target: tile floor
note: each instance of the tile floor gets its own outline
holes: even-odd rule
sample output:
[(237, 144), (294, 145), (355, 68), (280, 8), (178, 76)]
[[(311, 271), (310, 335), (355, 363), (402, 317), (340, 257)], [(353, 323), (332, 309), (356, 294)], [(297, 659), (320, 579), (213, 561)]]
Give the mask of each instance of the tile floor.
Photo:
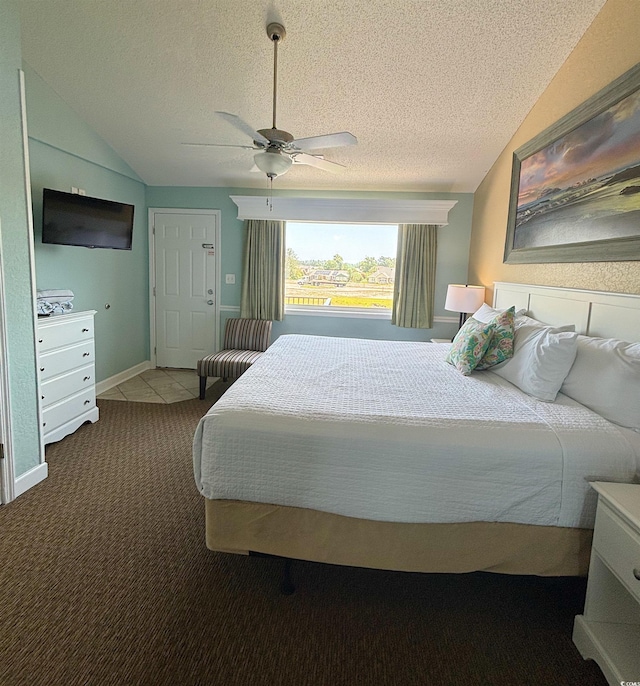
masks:
[[(99, 395), (98, 399), (156, 403), (172, 403), (197, 398), (199, 394), (199, 378), (194, 370), (176, 369), (151, 369)], [(207, 384), (207, 388), (218, 379), (209, 378)]]

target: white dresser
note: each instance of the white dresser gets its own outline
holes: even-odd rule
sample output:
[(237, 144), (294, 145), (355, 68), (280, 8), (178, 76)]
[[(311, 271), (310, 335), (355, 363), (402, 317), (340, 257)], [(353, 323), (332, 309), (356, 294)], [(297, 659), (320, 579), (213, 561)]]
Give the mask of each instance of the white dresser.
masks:
[(45, 444), (57, 441), (76, 430), (86, 421), (97, 422), (99, 413), (96, 403), (95, 383), (94, 310), (38, 318), (37, 338), (39, 389), (41, 404), (41, 425)]
[(584, 613), (575, 618), (573, 641), (585, 659), (590, 658), (596, 661), (610, 684), (631, 683), (640, 682), (640, 485), (597, 482), (591, 484), (599, 494)]

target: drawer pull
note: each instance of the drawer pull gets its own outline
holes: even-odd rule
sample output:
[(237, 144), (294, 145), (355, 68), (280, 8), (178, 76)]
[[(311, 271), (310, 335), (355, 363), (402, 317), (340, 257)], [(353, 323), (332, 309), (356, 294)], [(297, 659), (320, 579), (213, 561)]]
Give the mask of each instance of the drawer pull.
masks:
[(86, 357), (90, 355), (90, 353), (88, 352), (86, 352), (81, 356)]
[(45, 398), (45, 396), (43, 395), (41, 395), (41, 400), (44, 400)]
[(38, 343), (43, 343), (43, 339), (38, 339)]
[(634, 568), (633, 572), (634, 578), (640, 581), (640, 568)]
[(89, 329), (87, 328), (83, 328), (82, 331), (83, 333), (88, 332), (89, 332)]
[(83, 380), (84, 381), (86, 381), (90, 379), (90, 376), (85, 376)]
[(45, 368), (44, 367), (40, 367), (40, 372), (44, 372), (45, 370)]
[(46, 427), (46, 422), (43, 422), (42, 426), (45, 427)]
[(84, 403), (86, 405), (91, 403), (91, 401), (89, 400), (85, 400)]

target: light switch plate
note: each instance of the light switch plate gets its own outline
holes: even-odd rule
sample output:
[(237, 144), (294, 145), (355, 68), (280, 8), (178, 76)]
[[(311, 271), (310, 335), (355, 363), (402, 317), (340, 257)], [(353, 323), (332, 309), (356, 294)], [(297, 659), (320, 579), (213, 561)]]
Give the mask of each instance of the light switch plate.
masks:
[(235, 274), (226, 274), (225, 277), (225, 283), (228, 284), (235, 284)]

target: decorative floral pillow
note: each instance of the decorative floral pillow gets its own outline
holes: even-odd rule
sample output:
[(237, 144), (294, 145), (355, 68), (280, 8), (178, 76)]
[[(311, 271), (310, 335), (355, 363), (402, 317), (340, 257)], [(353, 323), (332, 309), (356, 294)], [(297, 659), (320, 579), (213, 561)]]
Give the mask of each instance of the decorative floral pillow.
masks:
[(494, 325), (494, 327), (488, 347), (483, 357), (476, 367), (477, 371), (487, 369), (507, 360), (513, 356), (514, 346), (514, 333), (515, 307), (511, 307), (493, 318), (489, 323)]
[(446, 361), (453, 365), (465, 376), (471, 374), (484, 355), (490, 343), (495, 324), (493, 323), (486, 324), (470, 317), (463, 325), (453, 340), (447, 356)]

